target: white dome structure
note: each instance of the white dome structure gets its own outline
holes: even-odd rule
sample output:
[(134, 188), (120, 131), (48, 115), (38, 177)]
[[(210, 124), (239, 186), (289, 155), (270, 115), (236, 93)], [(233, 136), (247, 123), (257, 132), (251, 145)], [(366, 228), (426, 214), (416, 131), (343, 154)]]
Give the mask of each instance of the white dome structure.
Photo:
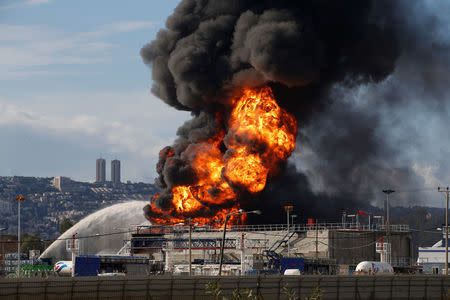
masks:
[(80, 243), (80, 255), (91, 254), (116, 254), (124, 245), (124, 241), (130, 235), (126, 233), (131, 225), (150, 224), (145, 218), (143, 214), (143, 207), (148, 203), (144, 201), (129, 201), (122, 203), (113, 205), (102, 209), (89, 215), (81, 220), (64, 233), (42, 253), (41, 258), (53, 258), (54, 261), (70, 259), (71, 254), (66, 251), (66, 240), (72, 238), (72, 235), (76, 233)]

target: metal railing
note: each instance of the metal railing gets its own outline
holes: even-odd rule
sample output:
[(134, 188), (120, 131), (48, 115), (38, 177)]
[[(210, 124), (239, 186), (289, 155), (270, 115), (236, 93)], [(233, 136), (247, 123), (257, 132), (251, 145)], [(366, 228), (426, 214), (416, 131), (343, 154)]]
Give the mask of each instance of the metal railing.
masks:
[[(142, 250), (183, 250), (189, 249), (189, 239), (178, 238), (172, 239), (158, 238), (144, 237), (142, 238), (138, 237), (130, 241), (131, 245), (131, 251)], [(219, 238), (195, 238), (191, 240), (191, 249), (202, 250), (216, 250), (220, 249), (221, 239)], [(267, 239), (246, 239), (244, 242), (245, 246), (244, 247), (248, 249), (266, 249), (268, 241)], [(242, 240), (233, 238), (225, 238), (224, 249), (240, 249), (242, 246)]]
[[(329, 230), (374, 231), (386, 231), (386, 225), (382, 224), (375, 224), (367, 225), (369, 224), (346, 223), (319, 223), (317, 224), (292, 224), (290, 227), (290, 231), (295, 232), (304, 232), (312, 230)], [(189, 227), (182, 225), (157, 225), (153, 226), (138, 226), (136, 229), (136, 234), (140, 235), (145, 234), (162, 234), (160, 235), (183, 233), (189, 232)], [(287, 224), (263, 224), (261, 225), (233, 225), (226, 229), (227, 231), (234, 232), (249, 232), (272, 231), (287, 231)], [(207, 226), (198, 226), (193, 228), (193, 231), (198, 232), (221, 232), (224, 228), (206, 225)], [(409, 232), (410, 229), (409, 225), (403, 224), (390, 225), (390, 232)]]

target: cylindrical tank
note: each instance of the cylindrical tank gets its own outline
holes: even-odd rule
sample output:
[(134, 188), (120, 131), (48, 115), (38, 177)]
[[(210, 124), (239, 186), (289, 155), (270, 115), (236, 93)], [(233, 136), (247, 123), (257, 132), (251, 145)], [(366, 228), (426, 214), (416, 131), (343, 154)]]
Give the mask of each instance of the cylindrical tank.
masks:
[(385, 262), (368, 261), (365, 261), (361, 262), (357, 265), (354, 273), (357, 274), (365, 274), (382, 275), (386, 275), (393, 274), (394, 272), (393, 268), (389, 263)]
[(58, 261), (55, 265), (54, 269), (56, 273), (60, 276), (71, 276), (72, 274), (72, 270), (73, 266), (72, 261)]

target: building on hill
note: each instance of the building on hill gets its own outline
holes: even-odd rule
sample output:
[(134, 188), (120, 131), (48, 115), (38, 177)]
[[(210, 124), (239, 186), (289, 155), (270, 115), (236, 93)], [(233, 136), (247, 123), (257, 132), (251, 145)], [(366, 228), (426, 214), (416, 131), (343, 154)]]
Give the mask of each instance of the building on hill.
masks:
[(96, 182), (99, 183), (104, 183), (106, 180), (106, 163), (105, 159), (101, 158), (100, 158), (96, 160)]
[(112, 161), (111, 162), (111, 181), (114, 187), (120, 185), (121, 181), (120, 166), (120, 161), (118, 160), (114, 160)]
[(52, 185), (60, 192), (62, 193), (69, 192), (81, 192), (86, 190), (86, 187), (78, 182), (72, 180), (68, 177), (59, 176), (55, 176), (52, 181)]

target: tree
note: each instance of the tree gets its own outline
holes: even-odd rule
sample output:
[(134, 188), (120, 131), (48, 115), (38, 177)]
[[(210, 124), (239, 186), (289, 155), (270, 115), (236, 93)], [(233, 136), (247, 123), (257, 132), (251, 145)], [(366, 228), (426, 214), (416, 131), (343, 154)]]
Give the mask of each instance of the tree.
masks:
[(68, 218), (65, 218), (60, 224), (60, 233), (62, 234), (69, 229), (76, 223), (74, 222)]
[(21, 252), (24, 253), (28, 253), (29, 250), (40, 250), (42, 254), (44, 248), (44, 244), (40, 236), (31, 234), (32, 235), (25, 233), (21, 235), (21, 241), (22, 239), (21, 246)]

